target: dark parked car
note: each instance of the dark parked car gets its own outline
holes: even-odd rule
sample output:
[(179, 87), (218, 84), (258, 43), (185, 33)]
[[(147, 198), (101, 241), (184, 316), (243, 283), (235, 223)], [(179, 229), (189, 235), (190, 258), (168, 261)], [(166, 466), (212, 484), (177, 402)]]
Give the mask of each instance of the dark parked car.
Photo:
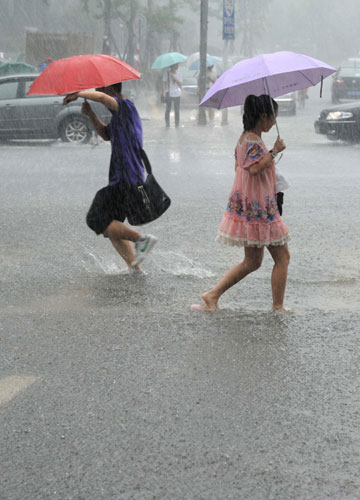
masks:
[(316, 133), (326, 135), (329, 140), (342, 140), (352, 142), (360, 142), (360, 103), (354, 103), (343, 104), (335, 106), (322, 110), (314, 125)]
[(360, 59), (356, 58), (350, 58), (344, 62), (334, 75), (331, 87), (332, 103), (338, 103), (342, 99), (360, 99)]
[[(62, 105), (63, 97), (54, 95), (26, 95), (32, 82), (38, 76), (35, 74), (20, 74), (0, 78), (0, 139), (30, 139), (59, 138), (67, 142), (86, 144), (90, 139), (93, 131), (88, 117), (81, 113), (82, 98), (66, 106)], [(102, 120), (106, 123), (110, 120), (111, 114), (104, 106), (98, 103), (90, 103)]]

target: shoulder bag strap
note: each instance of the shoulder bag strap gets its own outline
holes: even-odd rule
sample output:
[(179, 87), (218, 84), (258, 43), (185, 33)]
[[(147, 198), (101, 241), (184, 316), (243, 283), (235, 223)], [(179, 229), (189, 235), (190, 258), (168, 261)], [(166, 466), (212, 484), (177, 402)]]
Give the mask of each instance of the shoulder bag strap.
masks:
[(148, 175), (152, 173), (152, 170), (150, 162), (144, 150), (144, 149), (141, 148), (140, 150), (142, 161), (145, 167), (146, 171)]

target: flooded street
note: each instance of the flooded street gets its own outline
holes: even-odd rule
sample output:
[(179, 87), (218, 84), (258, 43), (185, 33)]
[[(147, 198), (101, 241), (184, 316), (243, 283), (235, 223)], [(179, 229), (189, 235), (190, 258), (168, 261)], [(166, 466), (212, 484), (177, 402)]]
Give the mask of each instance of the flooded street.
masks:
[[(310, 90), (305, 109), (298, 109), (297, 116), (278, 116), (280, 134), (288, 146), (278, 166), (292, 185), (285, 193), (283, 218), (290, 230), (291, 258), (285, 304), (292, 312), (285, 316), (271, 314), (271, 256), (266, 252), (263, 266), (221, 297), (219, 312), (203, 314), (189, 310), (191, 304), (200, 302), (201, 294), (214, 285), (227, 269), (243, 260), (243, 250), (214, 242), (234, 176), (234, 147), (243, 127), (238, 107), (229, 110), (229, 126), (221, 126), (221, 112), (215, 115), (215, 126), (197, 127), (194, 109), (181, 109), (181, 128), (165, 128), (162, 110), (149, 101), (136, 103), (143, 120), (145, 148), (159, 182), (172, 199), (172, 206), (161, 218), (145, 227), (160, 240), (144, 265), (144, 276), (131, 276), (107, 239), (92, 234), (84, 220), (96, 190), (106, 185), (111, 147), (107, 144), (76, 146), (59, 142), (0, 144), (2, 179), (0, 187), (1, 230), (0, 253), (1, 268), (0, 337), (1, 499), (38, 499), (146, 499), (353, 500), (360, 496), (359, 461), (360, 234), (356, 214), (360, 212), (360, 146), (330, 141), (315, 133), (313, 124), (320, 110), (331, 104), (328, 85), (320, 101), (318, 87)], [(270, 150), (276, 137), (276, 129), (262, 137)]]

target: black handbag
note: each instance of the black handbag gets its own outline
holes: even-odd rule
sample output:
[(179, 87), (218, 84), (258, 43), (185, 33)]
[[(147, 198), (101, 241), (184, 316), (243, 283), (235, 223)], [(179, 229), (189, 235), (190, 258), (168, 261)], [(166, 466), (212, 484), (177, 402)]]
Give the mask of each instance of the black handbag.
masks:
[(169, 94), (167, 91), (164, 96), (162, 93), (160, 98), (161, 102), (162, 103), (166, 103), (168, 99), (169, 95)]
[(134, 226), (146, 224), (160, 217), (169, 207), (171, 203), (171, 200), (158, 183), (153, 175), (151, 166), (145, 151), (141, 148), (141, 157), (147, 173), (146, 179), (144, 183), (136, 185), (132, 184), (128, 186), (126, 194), (125, 208), (125, 212), (129, 223)]
[(168, 91), (164, 93), (166, 94), (161, 93), (160, 99), (161, 103), (167, 103), (167, 102), (169, 98), (170, 79), (170, 75), (168, 70), (167, 72), (167, 79)]

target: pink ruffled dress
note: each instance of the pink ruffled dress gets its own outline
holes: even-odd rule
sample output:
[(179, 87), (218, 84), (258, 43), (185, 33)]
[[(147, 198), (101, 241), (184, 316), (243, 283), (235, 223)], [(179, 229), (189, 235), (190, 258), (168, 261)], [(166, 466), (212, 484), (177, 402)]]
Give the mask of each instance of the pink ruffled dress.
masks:
[(268, 151), (261, 138), (252, 133), (246, 132), (240, 139), (235, 149), (236, 165), (236, 174), (226, 211), (219, 226), (217, 241), (230, 245), (260, 247), (275, 245), (284, 245), (290, 240), (289, 231), (279, 215), (276, 198), (276, 183), (275, 162), (273, 161), (272, 166), (255, 175), (251, 175), (249, 171), (250, 166), (259, 162)]

